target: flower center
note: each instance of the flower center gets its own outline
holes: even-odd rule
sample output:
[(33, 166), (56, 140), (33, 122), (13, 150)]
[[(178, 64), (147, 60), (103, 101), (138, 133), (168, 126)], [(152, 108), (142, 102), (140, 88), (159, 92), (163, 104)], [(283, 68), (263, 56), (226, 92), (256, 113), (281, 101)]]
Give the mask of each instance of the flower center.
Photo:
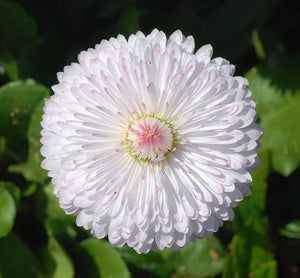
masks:
[(154, 163), (164, 159), (167, 153), (173, 148), (173, 144), (174, 132), (171, 125), (167, 122), (159, 118), (152, 116), (146, 116), (134, 120), (130, 122), (126, 131), (125, 140), (128, 150), (130, 154), (142, 160), (148, 160), (152, 163)]

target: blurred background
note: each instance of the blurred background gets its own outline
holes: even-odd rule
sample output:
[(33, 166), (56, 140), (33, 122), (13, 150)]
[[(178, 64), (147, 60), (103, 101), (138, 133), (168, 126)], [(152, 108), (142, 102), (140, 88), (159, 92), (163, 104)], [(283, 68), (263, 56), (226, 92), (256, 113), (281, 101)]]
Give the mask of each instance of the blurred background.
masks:
[[(0, 0), (0, 278), (37, 277), (99, 277), (110, 278), (145, 277), (200, 278), (205, 277), (244, 278), (300, 277), (300, 49), (300, 0), (165, 0), (26, 0), (14, 1)], [(177, 252), (168, 250), (151, 252), (145, 255), (139, 255), (129, 248), (114, 248), (104, 240), (94, 240), (88, 232), (76, 227), (74, 217), (65, 215), (59, 207), (46, 172), (40, 168), (40, 123), (44, 98), (51, 94), (50, 87), (57, 82), (56, 75), (66, 65), (76, 61), (79, 52), (120, 33), (126, 37), (139, 30), (149, 34), (154, 27), (163, 30), (168, 36), (178, 28), (185, 34), (194, 36), (197, 48), (210, 42), (214, 48), (214, 57), (224, 57), (236, 65), (236, 74), (248, 78), (253, 95), (258, 101), (258, 118), (265, 131), (259, 155), (263, 162), (254, 174), (253, 195), (244, 199), (235, 212), (235, 220), (227, 223), (211, 238), (200, 240)]]

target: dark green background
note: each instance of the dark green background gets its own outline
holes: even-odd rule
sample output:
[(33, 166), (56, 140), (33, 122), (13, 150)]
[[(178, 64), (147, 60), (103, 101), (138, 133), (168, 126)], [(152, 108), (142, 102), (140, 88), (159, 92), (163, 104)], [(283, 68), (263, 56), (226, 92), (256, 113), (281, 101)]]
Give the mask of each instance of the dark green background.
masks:
[[(116, 0), (107, 1), (87, 0), (30, 0), (14, 1), (0, 0), (0, 277), (116, 277), (229, 277), (269, 277), (300, 277), (300, 61), (300, 1), (284, 0), (197, 0), (152, 1)], [(196, 49), (209, 42), (214, 48), (214, 57), (221, 56), (236, 64), (236, 74), (247, 77), (254, 96), (258, 101), (258, 119), (265, 129), (260, 155), (262, 164), (254, 175), (253, 195), (245, 199), (235, 211), (235, 221), (226, 223), (213, 238), (201, 240), (178, 252), (167, 251), (138, 255), (128, 248), (117, 249), (112, 247), (104, 240), (93, 240), (85, 230), (75, 227), (75, 218), (67, 216), (60, 210), (45, 171), (40, 168), (39, 137), (43, 100), (50, 95), (50, 86), (56, 83), (56, 74), (66, 65), (76, 61), (79, 52), (120, 33), (126, 37), (139, 30), (149, 34), (155, 27), (169, 35), (177, 29), (195, 38)]]

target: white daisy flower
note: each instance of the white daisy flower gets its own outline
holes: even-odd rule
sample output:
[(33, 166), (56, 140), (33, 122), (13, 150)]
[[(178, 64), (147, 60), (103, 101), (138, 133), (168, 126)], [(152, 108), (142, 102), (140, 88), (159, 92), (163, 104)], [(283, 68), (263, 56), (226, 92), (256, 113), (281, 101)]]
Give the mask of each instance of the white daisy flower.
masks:
[(256, 122), (256, 103), (247, 89), (248, 81), (241, 77), (233, 77), (234, 66), (222, 58), (211, 59), (213, 48), (209, 45), (202, 46), (194, 55), (194, 39), (190, 36), (185, 38), (180, 31), (176, 31), (167, 40), (165, 34), (155, 29), (148, 35), (138, 32), (127, 40), (122, 35), (103, 41), (92, 49), (80, 53), (78, 57), (79, 63), (73, 63), (58, 74), (59, 83), (53, 87), (54, 95), (46, 101), (42, 123), (42, 153), (45, 158), (41, 167), (47, 169), (55, 187), (54, 194), (59, 198), (60, 204), (67, 214), (77, 214), (77, 225), (89, 229), (96, 238), (108, 237), (109, 241), (116, 246), (128, 245), (141, 254), (157, 248), (162, 249), (169, 247), (175, 249), (188, 245), (191, 240), (211, 235), (218, 230), (224, 220), (233, 220), (233, 209), (242, 198), (250, 194), (251, 173), (257, 165), (258, 140), (262, 134), (262, 129)]

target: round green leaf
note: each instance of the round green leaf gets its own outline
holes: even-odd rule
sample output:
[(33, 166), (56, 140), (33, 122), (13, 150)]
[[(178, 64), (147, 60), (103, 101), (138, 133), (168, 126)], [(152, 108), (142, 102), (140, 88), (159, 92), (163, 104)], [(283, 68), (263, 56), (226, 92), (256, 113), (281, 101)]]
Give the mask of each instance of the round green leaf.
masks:
[(43, 99), (49, 95), (48, 89), (41, 85), (36, 84), (33, 80), (29, 80), (25, 81), (17, 81), (8, 83), (0, 88), (0, 136), (6, 137), (6, 149), (9, 156), (17, 162), (22, 162), (26, 160), (28, 152), (28, 148), (27, 129), (33, 112), (37, 106)]
[(0, 187), (0, 238), (3, 237), (7, 236), (13, 227), (16, 214), (16, 209), (14, 200), (10, 193), (5, 189), (2, 187)]
[(0, 188), (2, 187), (4, 189), (8, 191), (13, 198), (15, 203), (16, 208), (18, 208), (21, 196), (20, 188), (16, 186), (13, 182), (4, 182), (0, 181)]

